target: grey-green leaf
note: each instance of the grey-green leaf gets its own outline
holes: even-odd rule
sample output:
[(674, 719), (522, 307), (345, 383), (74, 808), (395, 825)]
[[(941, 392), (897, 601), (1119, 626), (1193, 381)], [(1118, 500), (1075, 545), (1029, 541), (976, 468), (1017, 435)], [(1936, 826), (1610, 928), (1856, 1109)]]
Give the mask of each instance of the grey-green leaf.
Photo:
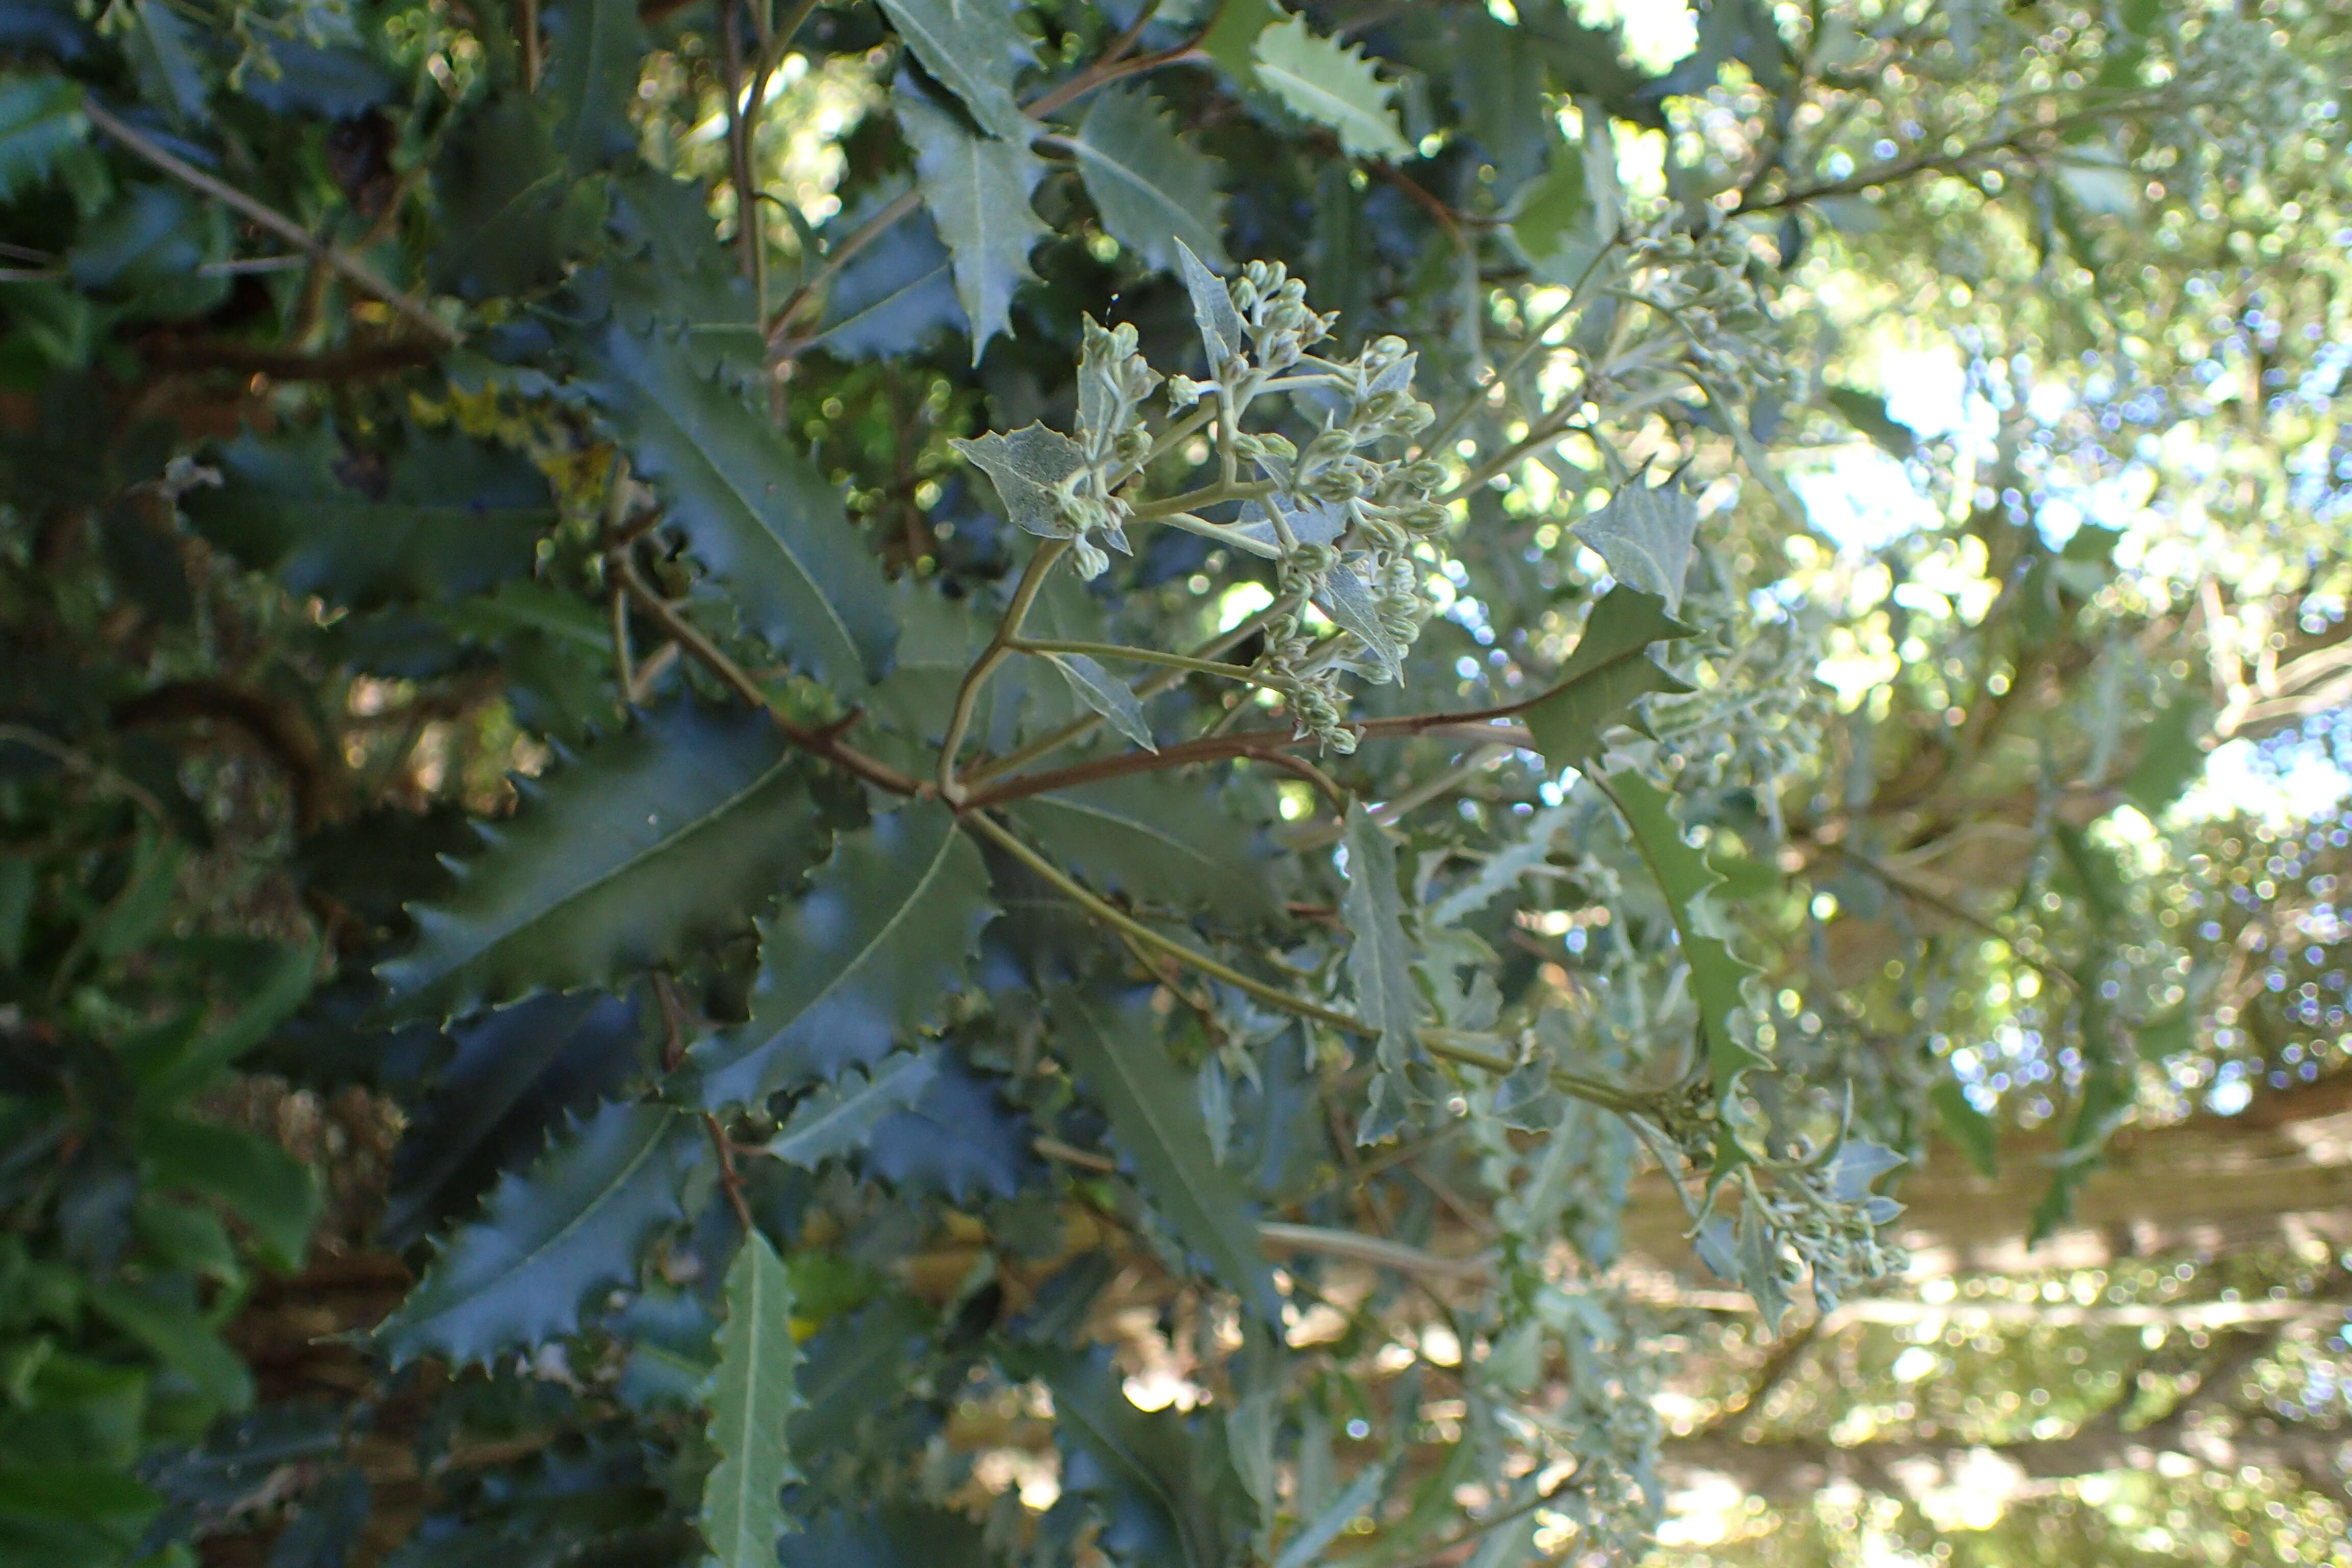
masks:
[(1361, 639), (1394, 679), (1402, 670), (1402, 650), (1387, 630), (1369, 587), (1343, 560), (1323, 577), (1315, 594), (1315, 602), (1329, 616), (1333, 623)]
[(1072, 989), (1057, 994), (1050, 1016), (1055, 1021), (1055, 1043), (1092, 1097), (1101, 1105), (1146, 1194), (1166, 1216), (1189, 1251), (1202, 1258), (1226, 1287), (1237, 1292), (1252, 1310), (1271, 1321), (1281, 1306), (1255, 1226), (1254, 1209), (1235, 1179), (1216, 1164), (1194, 1093), (1159, 1043), (1154, 1017), (1148, 1010)]
[(1633, 702), (1645, 694), (1686, 692), (1690, 688), (1654, 662), (1647, 651), (1653, 643), (1693, 636), (1693, 629), (1667, 616), (1659, 596), (1620, 583), (1590, 612), (1580, 639), (1559, 671), (1559, 684), (1527, 708), (1524, 718), (1548, 763), (1556, 768), (1580, 763), (1600, 752), (1606, 731), (1631, 719)]
[(934, 1016), (944, 993), (958, 983), (982, 927), (992, 914), (984, 862), (943, 804), (919, 801), (877, 819), (866, 829), (844, 836), (831, 860), (814, 876), (808, 894), (762, 927), (763, 966), (751, 999), (750, 1019), (695, 1046), (690, 1055), (702, 1072), (701, 1102), (710, 1109), (760, 1101), (780, 1088), (832, 1079), (851, 1064), (871, 1067)]
[(79, 85), (61, 77), (0, 75), (0, 203), (9, 203), (46, 180), (60, 154), (85, 142), (89, 127), (80, 109), (81, 94)]
[(892, 24), (932, 76), (958, 95), (976, 122), (995, 138), (1024, 143), (1035, 131), (1013, 96), (1012, 86), (1016, 68), (1033, 57), (1026, 40), (1011, 23), (1009, 8), (988, 0), (879, 0)]
[(635, 0), (556, 0), (542, 10), (552, 54), (541, 91), (555, 111), (554, 138), (570, 176), (576, 180), (626, 156), (636, 148), (636, 133), (628, 118), (647, 43)]
[(754, 1228), (746, 1237), (724, 1282), (726, 1318), (718, 1336), (719, 1361), (710, 1382), (709, 1434), (719, 1460), (705, 1479), (698, 1523), (719, 1568), (775, 1568), (778, 1541), (787, 1524), (779, 1496), (784, 1485), (800, 1478), (787, 1445), (787, 1422), (800, 1405), (796, 1378), (802, 1352), (792, 1329), (793, 1296), (785, 1265), (763, 1235)]
[(1278, 909), (1264, 853), (1254, 842), (1254, 831), (1226, 815), (1204, 788), (1154, 773), (1067, 789), (1013, 802), (1007, 810), (1057, 858), (1076, 867), (1097, 887), (1151, 902), (1209, 909), (1230, 923), (1244, 923), (1273, 918)]
[(881, 570), (846, 519), (842, 496), (725, 381), (697, 373), (686, 342), (656, 329), (641, 333), (615, 321), (594, 342), (586, 388), (609, 417), (638, 475), (653, 483), (668, 504), (668, 521), (684, 532), (697, 559), (727, 587), (747, 626), (820, 680), (844, 686), (871, 682), (887, 672), (895, 632)]
[(1358, 1015), (1378, 1033), (1380, 1060), (1384, 1068), (1400, 1068), (1414, 1055), (1423, 1006), (1411, 970), (1415, 951), (1405, 931), (1393, 841), (1360, 801), (1350, 802), (1345, 829), (1348, 879), (1340, 911), (1353, 940), (1349, 955), (1349, 971), (1356, 994)]
[(1154, 268), (1173, 270), (1180, 266), (1177, 241), (1222, 269), (1231, 267), (1222, 243), (1223, 195), (1218, 185), (1223, 165), (1183, 141), (1150, 95), (1140, 89), (1110, 89), (1099, 93), (1081, 121), (1075, 142), (1081, 176), (1108, 232), (1122, 245), (1137, 251)]
[(397, 1008), (447, 1016), (541, 992), (621, 986), (637, 970), (682, 958), (706, 942), (743, 934), (761, 908), (808, 869), (822, 845), (817, 811), (800, 772), (764, 713), (708, 710), (689, 701), (647, 714), (539, 781), (517, 781), (524, 801), (514, 818), (479, 826), (484, 851), (460, 866), (458, 888), (437, 905), (413, 908), (420, 931), (413, 952), (381, 967)]
[(1046, 166), (1022, 141), (972, 135), (952, 116), (903, 79), (893, 96), (899, 122), (914, 150), (919, 185), (941, 238), (949, 246), (958, 296), (970, 325), (974, 365), (995, 333), (1009, 331), (1010, 301), (1022, 281), (1035, 278), (1027, 259), (1030, 248), (1050, 230), (1032, 208), (1031, 199)]
[(678, 1188), (703, 1143), (698, 1122), (660, 1104), (611, 1103), (554, 1143), (528, 1172), (509, 1173), (487, 1201), (481, 1219), (457, 1231), (404, 1303), (375, 1332), (397, 1365), (436, 1352), (459, 1367), (576, 1331), (588, 1292), (635, 1279), (640, 1246), (652, 1226), (682, 1214)]
[(992, 478), (1012, 521), (1025, 531), (1046, 537), (1068, 537), (1073, 530), (1063, 519), (1053, 488), (1077, 469), (1085, 460), (1084, 449), (1072, 438), (1038, 422), (1007, 434), (990, 432), (977, 438), (951, 438), (949, 445)]
[(1274, 1568), (1307, 1568), (1348, 1526), (1375, 1505), (1387, 1481), (1387, 1465), (1376, 1462), (1359, 1474), (1323, 1511), (1298, 1530), (1286, 1543), (1275, 1561)]
[(1175, 241), (1181, 274), (1185, 283), (1205, 352), (1209, 376), (1214, 378), (1226, 360), (1244, 353), (1247, 343), (1244, 324), (1224, 284), (1180, 237)]
[(1618, 581), (1662, 599), (1667, 615), (1677, 613), (1696, 537), (1696, 502), (1675, 483), (1651, 489), (1636, 480), (1621, 487), (1603, 509), (1574, 525), (1570, 531), (1601, 556)]
[(795, 1166), (813, 1170), (825, 1160), (844, 1157), (862, 1148), (879, 1121), (915, 1103), (937, 1074), (936, 1056), (929, 1050), (896, 1055), (874, 1068), (870, 1075), (848, 1073), (795, 1103), (777, 1135), (762, 1147), (765, 1152)]
[(1070, 654), (1045, 655), (1063, 674), (1080, 699), (1128, 739), (1148, 751), (1158, 751), (1139, 702), (1131, 689), (1089, 656)]
[(1395, 85), (1379, 80), (1370, 63), (1358, 50), (1310, 31), (1304, 15), (1294, 15), (1285, 23), (1268, 27), (1259, 34), (1253, 47), (1257, 79), (1297, 115), (1336, 131), (1344, 150), (1351, 155), (1399, 160), (1412, 155), (1389, 101)]

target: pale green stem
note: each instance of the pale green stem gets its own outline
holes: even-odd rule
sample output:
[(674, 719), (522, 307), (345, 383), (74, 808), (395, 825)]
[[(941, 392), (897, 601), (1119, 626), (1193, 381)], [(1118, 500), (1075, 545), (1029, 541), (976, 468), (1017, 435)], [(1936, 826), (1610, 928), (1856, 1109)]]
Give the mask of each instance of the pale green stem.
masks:
[(1034, 552), (991, 642), (968, 669), (960, 687), (950, 725), (940, 752), (938, 781), (941, 795), (951, 804), (960, 802), (966, 794), (955, 773), (955, 761), (987, 679), (1010, 654), (1010, 643), (1018, 636), (1024, 619), (1055, 564), (1070, 547), (1070, 539), (1053, 539), (1043, 542)]
[(1007, 645), (1017, 651), (1043, 654), (1065, 654), (1101, 659), (1121, 659), (1163, 666), (1177, 670), (1209, 675), (1255, 685), (1267, 685), (1246, 667), (1126, 645), (1077, 641), (1043, 641), (1015, 638)]
[(1188, 512), (1232, 500), (1261, 500), (1274, 493), (1279, 487), (1271, 480), (1213, 484), (1175, 496), (1135, 505), (1130, 514), (1136, 521), (1158, 521), (1176, 512)]

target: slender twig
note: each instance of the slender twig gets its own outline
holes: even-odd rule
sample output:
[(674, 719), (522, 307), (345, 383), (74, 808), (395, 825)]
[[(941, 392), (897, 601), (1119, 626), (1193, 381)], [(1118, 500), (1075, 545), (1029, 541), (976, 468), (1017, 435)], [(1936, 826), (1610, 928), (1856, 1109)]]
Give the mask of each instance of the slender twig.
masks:
[(1257, 1226), (1261, 1240), (1270, 1250), (1300, 1251), (1372, 1264), (1406, 1273), (1454, 1279), (1485, 1279), (1492, 1276), (1491, 1263), (1483, 1258), (1457, 1258), (1441, 1257), (1404, 1244), (1349, 1231), (1265, 1220)]
[(89, 123), (145, 161), (236, 211), (325, 265), (447, 346), (459, 342), (461, 335), (416, 299), (383, 280), (353, 256), (317, 239), (300, 225), (257, 200), (184, 162), (121, 120), (92, 100), (85, 98), (81, 109)]
[(703, 1112), (703, 1119), (708, 1135), (718, 1159), (719, 1184), (733, 1212), (747, 1237), (755, 1229), (754, 1223), (744, 1194), (741, 1178), (734, 1161), (735, 1147), (714, 1113)]
[(132, 801), (159, 820), (170, 819), (160, 799), (153, 793), (100, 760), (37, 729), (14, 723), (0, 723), (0, 742), (14, 742), (47, 755), (68, 768), (84, 773), (99, 784)]
[(1121, 659), (1151, 664), (1261, 686), (1269, 684), (1246, 667), (1126, 645), (1077, 641), (1036, 640), (1013, 637), (1005, 645), (1015, 651), (1043, 654), (1062, 654), (1104, 659)]
[(956, 776), (955, 761), (989, 676), (1011, 655), (1025, 617), (1055, 565), (1073, 542), (1067, 539), (1050, 539), (1038, 544), (988, 646), (972, 662), (961, 683), (948, 730), (940, 747), (938, 773), (939, 793), (952, 805), (961, 802), (966, 791)]

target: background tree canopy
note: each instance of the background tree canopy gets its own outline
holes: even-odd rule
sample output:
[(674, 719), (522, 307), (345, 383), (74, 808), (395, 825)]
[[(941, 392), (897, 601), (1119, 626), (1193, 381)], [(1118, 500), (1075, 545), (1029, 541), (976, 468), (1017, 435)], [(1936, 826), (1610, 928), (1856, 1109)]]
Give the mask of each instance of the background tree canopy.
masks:
[(2351, 871), (2351, 233), (2340, 100), (2352, 33), (2325, 0), (1711, 0), (1704, 5), (1043, 0), (6, 0), (0, 39), (0, 1560), (17, 1564), (1371, 1567), (1589, 1563), (2346, 1563), (2352, 1077), (2342, 879)]

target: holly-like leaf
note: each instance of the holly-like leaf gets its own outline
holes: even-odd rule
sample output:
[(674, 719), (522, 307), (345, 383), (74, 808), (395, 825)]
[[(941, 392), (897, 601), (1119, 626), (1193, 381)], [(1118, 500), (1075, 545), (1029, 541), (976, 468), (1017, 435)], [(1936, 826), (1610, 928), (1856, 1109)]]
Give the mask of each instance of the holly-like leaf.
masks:
[(1253, 842), (1251, 831), (1226, 815), (1205, 789), (1156, 773), (1070, 788), (1011, 803), (1007, 811), (1057, 858), (1074, 865), (1099, 888), (1150, 902), (1207, 909), (1235, 925), (1271, 919), (1278, 910), (1265, 857)]
[(1084, 449), (1072, 438), (1037, 422), (1008, 434), (990, 432), (978, 438), (950, 438), (950, 446), (986, 473), (995, 484), (1011, 521), (1027, 531), (1047, 537), (1069, 537), (1073, 531), (1063, 519), (1053, 488), (1076, 471), (1085, 460)]
[(457, 1048), (425, 1102), (412, 1111), (394, 1159), (392, 1187), (378, 1234), (385, 1245), (400, 1248), (420, 1239), (442, 1220), (471, 1206), (501, 1172), (538, 1153), (554, 1128), (618, 1094), (642, 1065), (639, 1046), (644, 1030), (635, 1001), (597, 992), (537, 997), (486, 1015), (454, 1033)]
[(612, 1102), (556, 1142), (526, 1173), (507, 1174), (487, 1202), (481, 1218), (455, 1232), (401, 1307), (374, 1331), (397, 1365), (434, 1352), (459, 1367), (572, 1332), (580, 1325), (582, 1300), (592, 1290), (635, 1279), (640, 1246), (653, 1226), (680, 1215), (679, 1184), (704, 1144), (698, 1122), (666, 1106)]
[(1146, 1009), (1073, 989), (1056, 994), (1051, 1005), (1055, 1046), (1109, 1119), (1118, 1145), (1128, 1158), (1145, 1194), (1169, 1221), (1189, 1252), (1201, 1258), (1222, 1284), (1237, 1293), (1251, 1310), (1272, 1321), (1281, 1305), (1255, 1223), (1255, 1209), (1235, 1177), (1218, 1166), (1192, 1087), (1167, 1056), (1158, 1038), (1157, 1018)]
[(1035, 279), (1027, 258), (1032, 246), (1050, 230), (1034, 211), (1030, 201), (1046, 166), (1022, 141), (975, 135), (903, 78), (893, 96), (899, 123), (913, 149), (919, 189), (951, 256), (957, 292), (971, 328), (973, 364), (978, 365), (988, 341), (1008, 328), (1013, 294), (1024, 280)]
[(761, 1100), (780, 1088), (832, 1079), (851, 1064), (871, 1067), (934, 1016), (944, 993), (959, 984), (981, 928), (992, 914), (984, 864), (945, 805), (919, 801), (877, 819), (866, 830), (843, 836), (831, 859), (814, 874), (808, 894), (762, 927), (763, 966), (750, 1002), (749, 1020), (693, 1047), (690, 1057), (701, 1071), (700, 1102), (712, 1109)]
[(636, 149), (637, 133), (628, 119), (647, 45), (635, 0), (555, 0), (541, 10), (551, 48), (540, 95), (554, 107), (554, 139), (569, 175), (576, 179), (622, 160)]
[(273, 439), (247, 432), (214, 458), (225, 483), (191, 490), (183, 505), (196, 531), (254, 567), (273, 572), (298, 595), (316, 595), (332, 605), (365, 609), (389, 603), (462, 599), (530, 573), (537, 542), (558, 517), (545, 477), (525, 457), (452, 431), (418, 431), (386, 462), (343, 452), (329, 430), (320, 428)]
[(1173, 271), (1179, 265), (1178, 241), (1223, 271), (1231, 267), (1222, 242), (1223, 193), (1219, 189), (1220, 163), (1185, 142), (1150, 94), (1142, 89), (1114, 89), (1099, 92), (1081, 122), (1074, 144), (1082, 178), (1107, 230), (1119, 244), (1138, 251), (1151, 267)]
[[(1608, 776), (1607, 791), (1664, 894), (1699, 1010), (1715, 1092), (1720, 1097), (1730, 1095), (1740, 1074), (1766, 1060), (1738, 1037), (1732, 1026), (1733, 1017), (1743, 1006), (1742, 982), (1757, 969), (1737, 956), (1724, 940), (1707, 932), (1697, 908), (1707, 889), (1724, 879), (1707, 865), (1703, 853), (1686, 842), (1670, 810), (1670, 796), (1629, 768)], [(1736, 1140), (1723, 1139), (1718, 1146), (1736, 1146)]]
[(990, 1568), (994, 1562), (980, 1526), (953, 1510), (894, 1501), (860, 1514), (829, 1513), (815, 1518), (793, 1542), (790, 1554), (793, 1568), (903, 1568), (911, 1563), (929, 1568)]
[(0, 75), (0, 204), (10, 203), (47, 180), (61, 154), (83, 144), (89, 130), (82, 112), (79, 85), (61, 77), (12, 75)]
[(904, 219), (854, 257), (838, 275), (827, 298), (825, 316), (814, 340), (815, 345), (840, 358), (854, 361), (913, 353), (942, 329), (969, 327), (954, 287), (950, 254), (929, 215), (918, 212)]
[(1634, 480), (1621, 487), (1603, 509), (1574, 525), (1570, 531), (1601, 556), (1620, 583), (1660, 598), (1668, 616), (1678, 611), (1694, 543), (1697, 521), (1696, 501), (1675, 483), (1652, 488)]
[(954, 1057), (942, 1055), (931, 1079), (913, 1104), (881, 1120), (873, 1130), (864, 1158), (867, 1170), (906, 1191), (940, 1192), (955, 1203), (968, 1205), (984, 1194), (1011, 1199), (1033, 1175), (1036, 1162), (1029, 1151), (1034, 1130), (1024, 1113), (1006, 1104), (991, 1080), (968, 1069)]
[(1372, 64), (1358, 50), (1310, 31), (1303, 15), (1292, 15), (1286, 22), (1265, 28), (1255, 39), (1254, 52), (1257, 79), (1302, 118), (1334, 130), (1348, 154), (1395, 160), (1412, 155), (1389, 101), (1396, 87), (1377, 78)]
[(1209, 376), (1215, 377), (1227, 360), (1244, 352), (1248, 344), (1244, 326), (1225, 285), (1180, 237), (1176, 241), (1180, 271), (1185, 284), (1203, 345)]
[(1411, 972), (1416, 950), (1404, 931), (1393, 841), (1360, 801), (1350, 800), (1345, 828), (1348, 879), (1340, 911), (1353, 940), (1348, 961), (1359, 1016), (1377, 1033), (1379, 1063), (1385, 1073), (1402, 1068), (1415, 1055), (1424, 1004)]
[(880, 0), (883, 10), (930, 75), (955, 93), (978, 124), (992, 137), (1024, 146), (1037, 129), (1022, 111), (1011, 90), (1015, 70), (1033, 58), (1027, 40), (1013, 26), (1005, 6), (967, 0)]
[(706, 1478), (698, 1522), (719, 1568), (775, 1568), (778, 1542), (787, 1525), (779, 1496), (784, 1484), (800, 1479), (786, 1443), (787, 1424), (800, 1403), (796, 1378), (802, 1352), (793, 1331), (793, 1292), (785, 1266), (763, 1234), (755, 1228), (747, 1235), (724, 1283), (726, 1317), (718, 1337), (719, 1359), (710, 1384), (709, 1435), (719, 1460)]
[(1045, 656), (1065, 677), (1075, 692), (1093, 710), (1109, 721), (1123, 736), (1149, 752), (1158, 750), (1138, 698), (1127, 684), (1112, 676), (1100, 663), (1087, 655), (1052, 654)]
[(685, 534), (697, 559), (726, 587), (746, 626), (820, 680), (838, 685), (878, 680), (887, 670), (894, 633), (882, 572), (847, 521), (842, 496), (724, 380), (698, 373), (683, 340), (657, 330), (639, 333), (615, 322), (598, 340), (589, 391), (608, 416), (638, 475), (653, 483), (668, 504), (668, 521)]
[(1600, 752), (1607, 730), (1630, 721), (1634, 701), (1651, 693), (1683, 693), (1692, 689), (1655, 663), (1647, 651), (1654, 642), (1695, 636), (1694, 629), (1667, 616), (1659, 597), (1620, 583), (1591, 609), (1578, 645), (1559, 669), (1559, 683), (1526, 709), (1524, 718), (1548, 763), (1554, 768), (1580, 763)]
[(1195, 1441), (1173, 1408), (1144, 1413), (1128, 1399), (1107, 1351), (1055, 1350), (1034, 1352), (1030, 1372), (1046, 1384), (1054, 1397), (1058, 1439), (1095, 1462), (1107, 1516), (1101, 1540), (1116, 1562), (1180, 1565), (1183, 1568), (1220, 1568), (1246, 1555), (1243, 1542), (1234, 1539), (1255, 1510), (1220, 1447)]
[(763, 1146), (763, 1152), (793, 1165), (814, 1170), (825, 1160), (845, 1157), (866, 1146), (877, 1124), (919, 1100), (937, 1073), (937, 1058), (928, 1050), (894, 1055), (866, 1075), (850, 1071), (796, 1103), (775, 1137)]
[(512, 820), (479, 827), (484, 851), (462, 866), (457, 889), (436, 906), (412, 908), (420, 933), (414, 951), (379, 969), (401, 1010), (454, 1015), (547, 991), (615, 986), (636, 970), (679, 960), (701, 943), (742, 933), (760, 909), (808, 868), (821, 843), (815, 807), (800, 772), (764, 713), (707, 710), (690, 700), (637, 717), (627, 730), (557, 765), (543, 780), (518, 780), (522, 805)]

